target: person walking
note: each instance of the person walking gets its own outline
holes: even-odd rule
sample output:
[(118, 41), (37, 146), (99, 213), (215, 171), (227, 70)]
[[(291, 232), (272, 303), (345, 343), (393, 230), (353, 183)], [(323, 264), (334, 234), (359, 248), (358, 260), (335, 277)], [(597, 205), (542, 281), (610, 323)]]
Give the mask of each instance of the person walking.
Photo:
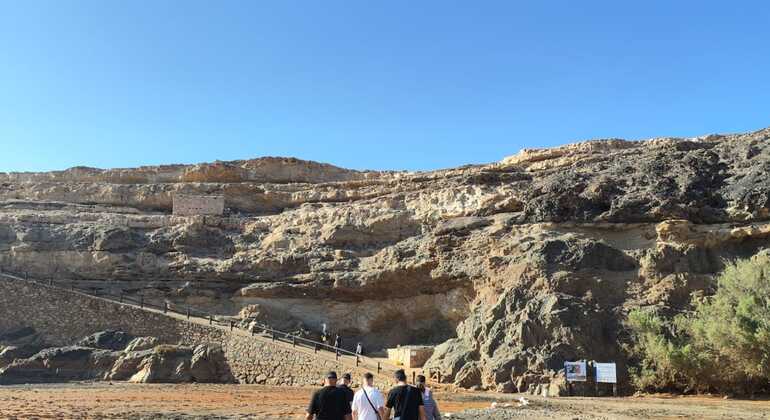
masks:
[(394, 410), (394, 420), (426, 420), (422, 394), (419, 389), (407, 384), (407, 377), (404, 369), (400, 369), (395, 372), (394, 376), (399, 385), (391, 389), (388, 395), (385, 406), (385, 419), (390, 419), (391, 410)]
[(373, 381), (374, 377), (372, 373), (366, 372), (363, 377), (363, 386), (355, 393), (352, 408), (352, 412), (353, 420), (382, 420), (385, 418), (384, 413), (384, 398), (381, 392), (374, 386)]
[(359, 356), (363, 355), (363, 350), (362, 343), (360, 342), (358, 342), (356, 348), (356, 354)]
[(341, 346), (342, 340), (340, 335), (338, 334), (335, 335), (334, 343), (334, 347), (339, 349)]
[(418, 375), (417, 377), (416, 384), (417, 388), (421, 391), (423, 399), (425, 415), (426, 415), (426, 420), (441, 420), (441, 416), (438, 407), (437, 402), (433, 398), (431, 389), (427, 387), (426, 381), (426, 377), (423, 375)]
[(342, 379), (342, 384), (338, 385), (339, 390), (344, 394), (347, 402), (351, 406), (354, 398), (354, 393), (350, 386), (352, 381), (350, 373), (344, 373)]
[(329, 371), (324, 379), (324, 387), (314, 392), (307, 410), (306, 420), (352, 420), (351, 409), (350, 404), (347, 402), (346, 397), (337, 387), (337, 374), (333, 371)]

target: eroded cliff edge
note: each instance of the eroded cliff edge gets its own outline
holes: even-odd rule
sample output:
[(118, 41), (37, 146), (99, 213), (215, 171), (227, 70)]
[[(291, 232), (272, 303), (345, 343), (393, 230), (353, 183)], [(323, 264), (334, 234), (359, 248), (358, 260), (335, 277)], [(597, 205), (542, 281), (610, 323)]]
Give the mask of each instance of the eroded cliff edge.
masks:
[[(267, 158), (244, 161), (107, 170), (81, 168), (49, 173), (0, 174), (0, 265), (5, 269), (46, 278), (75, 280), (81, 285), (163, 297), (231, 315), (246, 313), (286, 328), (317, 331), (322, 321), (352, 341), (362, 339), (369, 348), (408, 343), (441, 344), (428, 365), (441, 370), (446, 381), (508, 390), (524, 387), (559, 368), (564, 359), (624, 360), (622, 319), (630, 308), (654, 305), (667, 312), (685, 309), (694, 290), (708, 293), (725, 260), (752, 255), (768, 246), (770, 231), (770, 129), (739, 135), (713, 135), (691, 139), (662, 138), (636, 142), (614, 139), (585, 142), (551, 149), (527, 150), (496, 163), (429, 172), (360, 172), (297, 159)], [(171, 199), (175, 193), (224, 195), (228, 212), (224, 217), (178, 217), (171, 215)]]

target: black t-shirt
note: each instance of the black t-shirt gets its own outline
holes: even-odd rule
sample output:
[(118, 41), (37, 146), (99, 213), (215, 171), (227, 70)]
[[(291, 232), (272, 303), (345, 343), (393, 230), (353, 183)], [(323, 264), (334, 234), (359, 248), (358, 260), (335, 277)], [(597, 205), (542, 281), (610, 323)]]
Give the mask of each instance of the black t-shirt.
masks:
[(351, 405), (346, 399), (344, 392), (335, 386), (326, 386), (314, 393), (307, 411), (311, 414), (315, 414), (317, 420), (344, 420), (346, 415), (351, 413)]
[(346, 385), (343, 384), (338, 386), (338, 388), (345, 396), (348, 402), (348, 403), (352, 404), (354, 397), (354, 392), (351, 388)]
[(422, 395), (419, 389), (408, 385), (404, 385), (391, 388), (386, 403), (386, 407), (395, 409), (394, 417), (399, 417), (403, 420), (419, 420), (419, 407), (423, 405), (423, 400)]

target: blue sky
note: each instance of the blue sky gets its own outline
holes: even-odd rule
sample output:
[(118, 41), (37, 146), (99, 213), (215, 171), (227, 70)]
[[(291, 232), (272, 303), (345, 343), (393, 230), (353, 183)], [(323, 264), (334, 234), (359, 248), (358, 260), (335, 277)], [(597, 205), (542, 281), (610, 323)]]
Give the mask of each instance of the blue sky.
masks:
[(64, 169), (71, 166), (128, 167), (145, 164), (188, 163), (270, 156), (293, 156), (361, 169), (429, 169), (500, 160), (524, 147), (546, 147), (588, 138), (619, 137), (635, 139), (665, 135), (690, 136), (716, 132), (750, 131), (770, 124), (770, 2), (648, 1), (386, 1), (150, 1), (0, 0), (0, 171)]

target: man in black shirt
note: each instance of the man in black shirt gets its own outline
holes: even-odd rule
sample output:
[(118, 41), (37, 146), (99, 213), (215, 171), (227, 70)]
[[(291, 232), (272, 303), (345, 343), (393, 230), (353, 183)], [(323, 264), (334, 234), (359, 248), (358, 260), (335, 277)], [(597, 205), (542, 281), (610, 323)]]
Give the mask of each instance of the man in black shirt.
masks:
[(426, 418), (423, 403), (422, 394), (419, 389), (411, 386), (406, 383), (407, 378), (404, 370), (400, 369), (395, 372), (395, 378), (399, 384), (389, 392), (386, 402), (385, 416), (386, 420), (390, 418), (391, 409), (395, 410), (394, 415), (394, 419), (401, 420), (425, 420)]
[(316, 420), (352, 420), (351, 409), (351, 405), (346, 399), (345, 394), (336, 386), (337, 382), (337, 373), (331, 370), (326, 376), (325, 381), (325, 386), (313, 394), (310, 404), (307, 410), (306, 420), (313, 420), (314, 416)]
[(354, 391), (349, 387), (352, 381), (350, 373), (344, 373), (342, 379), (342, 383), (338, 387), (340, 391), (344, 394), (346, 399), (351, 406), (354, 398)]

